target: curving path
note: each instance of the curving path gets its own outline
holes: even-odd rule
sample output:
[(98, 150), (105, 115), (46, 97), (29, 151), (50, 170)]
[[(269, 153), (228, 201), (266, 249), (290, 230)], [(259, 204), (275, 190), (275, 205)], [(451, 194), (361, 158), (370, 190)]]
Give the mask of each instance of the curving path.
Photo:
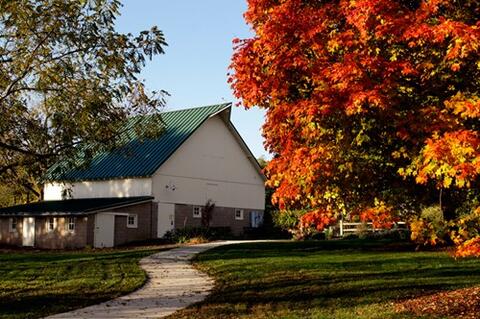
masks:
[(143, 287), (132, 293), (103, 303), (72, 311), (47, 317), (47, 319), (72, 318), (104, 319), (111, 318), (119, 319), (133, 318), (137, 319), (148, 318), (159, 318), (167, 316), (194, 303), (202, 301), (207, 296), (214, 285), (214, 281), (205, 274), (201, 273), (191, 266), (190, 260), (194, 255), (212, 248), (224, 245), (254, 241), (222, 241), (191, 246), (187, 246), (157, 253), (144, 258), (140, 262), (141, 267), (146, 271), (149, 279)]

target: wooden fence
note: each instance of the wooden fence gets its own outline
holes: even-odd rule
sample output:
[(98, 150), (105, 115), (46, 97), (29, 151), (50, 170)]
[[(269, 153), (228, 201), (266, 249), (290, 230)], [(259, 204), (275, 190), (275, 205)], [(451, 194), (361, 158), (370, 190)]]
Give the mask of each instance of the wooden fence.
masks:
[[(374, 228), (371, 222), (367, 223), (355, 222), (344, 222), (341, 220), (338, 225), (339, 229), (339, 233), (340, 237), (343, 237), (350, 234), (356, 234), (360, 231), (359, 228), (362, 227), (366, 227), (366, 229), (362, 229), (362, 231), (373, 232), (379, 232), (385, 230), (384, 228)], [(405, 222), (398, 222), (396, 223), (395, 223), (392, 229), (405, 230), (407, 229), (407, 226)]]

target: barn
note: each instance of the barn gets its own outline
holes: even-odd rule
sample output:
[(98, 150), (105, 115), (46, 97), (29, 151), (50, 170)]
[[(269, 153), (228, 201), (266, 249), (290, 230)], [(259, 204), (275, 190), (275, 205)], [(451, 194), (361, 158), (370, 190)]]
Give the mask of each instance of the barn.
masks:
[(158, 138), (147, 140), (132, 139), (120, 149), (109, 152), (100, 152), (86, 168), (69, 170), (60, 172), (54, 167), (49, 171), (44, 189), (44, 201), (0, 209), (0, 244), (31, 246), (47, 249), (93, 247), (112, 247), (130, 242), (163, 237), (166, 232), (176, 228), (205, 226), (214, 227), (229, 227), (234, 235), (241, 235), (245, 229), (258, 227), (262, 224), (265, 204), (265, 178), (258, 163), (230, 120), (231, 104), (221, 104), (209, 106), (162, 112), (164, 131)]

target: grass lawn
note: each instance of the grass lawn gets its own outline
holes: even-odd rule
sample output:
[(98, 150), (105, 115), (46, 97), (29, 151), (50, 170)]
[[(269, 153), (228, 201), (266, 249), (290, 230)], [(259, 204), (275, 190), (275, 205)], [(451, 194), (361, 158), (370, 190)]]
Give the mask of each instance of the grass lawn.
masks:
[(171, 318), (349, 318), (419, 318), (412, 315), (395, 313), (393, 303), (398, 300), (442, 290), (446, 290), (475, 285), (480, 285), (480, 261), (475, 259), (456, 261), (443, 252), (413, 252), (410, 247), (396, 247), (394, 252), (385, 242), (351, 241), (290, 242), (278, 243), (244, 244), (220, 247), (201, 254), (197, 257), (196, 265), (217, 279), (217, 287), (213, 294), (202, 303), (172, 316)]
[(161, 250), (157, 247), (141, 247), (99, 251), (75, 251), (67, 252), (23, 251), (0, 251), (0, 318), (37, 318), (47, 315), (66, 311), (97, 303), (128, 293), (142, 286), (146, 279), (144, 271), (138, 266), (138, 262), (141, 258)]

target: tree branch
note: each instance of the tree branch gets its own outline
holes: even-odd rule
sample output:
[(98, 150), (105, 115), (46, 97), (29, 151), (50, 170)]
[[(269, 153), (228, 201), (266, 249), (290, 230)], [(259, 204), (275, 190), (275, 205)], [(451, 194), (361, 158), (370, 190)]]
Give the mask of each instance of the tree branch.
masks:
[(26, 150), (17, 146), (5, 143), (6, 142), (0, 142), (0, 148), (3, 148), (12, 151), (18, 152), (22, 154), (33, 156), (41, 158), (49, 158), (55, 155), (56, 154), (40, 154), (32, 151)]

